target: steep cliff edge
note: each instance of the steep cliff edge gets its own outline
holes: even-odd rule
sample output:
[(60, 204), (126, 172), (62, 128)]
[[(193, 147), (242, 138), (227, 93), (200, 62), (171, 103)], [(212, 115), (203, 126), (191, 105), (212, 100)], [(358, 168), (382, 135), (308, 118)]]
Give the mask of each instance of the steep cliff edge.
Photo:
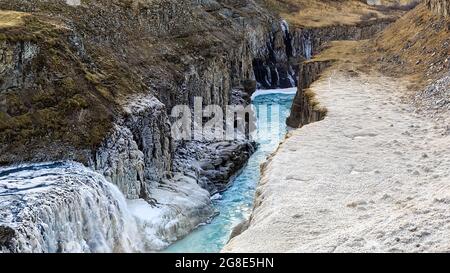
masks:
[[(287, 120), (288, 127), (299, 128), (310, 123), (322, 120), (327, 114), (327, 109), (321, 105), (315, 96), (314, 90), (310, 88), (313, 83), (321, 78), (323, 72), (337, 61), (352, 63), (355, 65), (355, 69), (363, 69), (366, 55), (366, 50), (362, 55), (363, 47), (369, 42), (363, 40), (359, 41), (333, 41), (328, 43), (322, 47), (323, 52), (316, 56), (312, 59), (304, 62), (300, 65), (299, 82), (297, 93), (292, 106), (290, 115)], [(360, 60), (359, 64), (354, 60)], [(354, 70), (351, 72), (358, 74)]]
[(332, 62), (332, 60), (320, 61), (311, 60), (313, 61), (304, 62), (300, 66), (298, 91), (294, 99), (290, 115), (287, 120), (287, 125), (293, 128), (297, 128), (307, 124), (321, 120), (325, 117), (327, 110), (318, 106), (318, 102), (314, 98), (315, 94), (310, 90), (308, 90), (312, 83), (318, 79), (322, 73)]
[(284, 17), (288, 18), (292, 26), (292, 48), (298, 49), (292, 55), (302, 55), (306, 61), (301, 59), (295, 67), (298, 86), (299, 90), (294, 101), (290, 117), (286, 120), (290, 127), (297, 128), (309, 123), (320, 120), (326, 115), (326, 109), (318, 108), (314, 98), (314, 94), (308, 88), (310, 84), (319, 78), (321, 73), (333, 60), (333, 56), (323, 57), (318, 60), (309, 61), (332, 41), (351, 40), (365, 40), (373, 37), (382, 31), (399, 17), (406, 10), (413, 8), (417, 3), (416, 1), (406, 1), (402, 3), (391, 3), (383, 2), (371, 3), (375, 6), (368, 6), (360, 2), (348, 1), (333, 2), (321, 1), (315, 1), (311, 3), (306, 1), (287, 1), (288, 5), (276, 8)]
[(327, 116), (321, 121), (309, 124), (292, 131), (263, 168), (263, 175), (257, 190), (255, 205), (246, 230), (232, 239), (224, 249), (226, 252), (446, 252), (448, 247), (448, 220), (450, 216), (445, 203), (448, 194), (450, 174), (449, 145), (450, 132), (448, 128), (449, 115), (443, 120), (437, 120), (421, 113), (417, 113), (415, 105), (404, 100), (410, 82), (397, 78), (387, 77), (372, 69), (370, 74), (359, 68), (366, 66), (364, 52), (357, 43), (352, 51), (348, 43), (340, 48), (346, 49), (336, 60), (311, 87), (320, 106), (327, 108)]
[(281, 2), (270, 0), (259, 0), (268, 10), (275, 11), (282, 19), (282, 35), (277, 35), (272, 38), (269, 47), (269, 57), (262, 60), (257, 57), (254, 61), (255, 77), (262, 88), (292, 87), (297, 85), (299, 65), (302, 61), (310, 59), (314, 54), (319, 52), (321, 46), (328, 42), (336, 40), (358, 40), (370, 38), (400, 17), (406, 11), (414, 6), (415, 1), (406, 1), (405, 5), (386, 6), (382, 5), (374, 6), (367, 5), (361, 1), (330, 1), (290, 0)]
[[(446, 252), (448, 247), (448, 215), (445, 203), (450, 176), (449, 145), (450, 129), (448, 58), (448, 22), (444, 13), (424, 3), (410, 12), (373, 39), (359, 42), (336, 42), (308, 63), (312, 72), (322, 61), (334, 61), (308, 89), (317, 104), (328, 111), (323, 120), (292, 131), (263, 168), (263, 175), (258, 188), (254, 210), (250, 219), (225, 248), (226, 252)], [(302, 107), (298, 107), (298, 116), (306, 118), (311, 116), (307, 110), (310, 105)], [(307, 72), (305, 79), (313, 78)]]

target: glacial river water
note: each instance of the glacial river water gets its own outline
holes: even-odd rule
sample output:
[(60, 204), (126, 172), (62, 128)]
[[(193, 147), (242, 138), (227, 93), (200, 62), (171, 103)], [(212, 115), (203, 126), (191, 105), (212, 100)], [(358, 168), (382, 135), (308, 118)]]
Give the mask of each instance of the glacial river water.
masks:
[(259, 144), (259, 148), (251, 158), (246, 166), (235, 180), (232, 186), (215, 200), (214, 204), (219, 214), (211, 223), (202, 226), (183, 239), (168, 248), (163, 252), (176, 253), (211, 253), (220, 252), (228, 240), (233, 228), (244, 220), (248, 218), (252, 209), (255, 191), (260, 179), (260, 166), (266, 159), (268, 155), (275, 151), (279, 144), (285, 137), (287, 130), (285, 121), (288, 116), (296, 90), (296, 88), (258, 91), (253, 98), (253, 104), (257, 114), (257, 128), (258, 136), (256, 140)]

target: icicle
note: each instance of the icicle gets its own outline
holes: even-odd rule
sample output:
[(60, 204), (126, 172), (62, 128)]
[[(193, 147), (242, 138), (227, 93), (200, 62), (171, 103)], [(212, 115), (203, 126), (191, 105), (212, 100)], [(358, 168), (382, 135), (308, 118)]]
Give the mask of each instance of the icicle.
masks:
[(293, 68), (291, 67), (293, 66), (289, 66), (288, 74), (288, 78), (290, 82), (291, 87), (295, 87), (296, 85), (296, 83), (294, 79), (295, 75), (295, 72)]
[(304, 57), (308, 60), (312, 58), (312, 50), (313, 52), (312, 46), (311, 35), (309, 34), (308, 33), (306, 37), (304, 36), (302, 40), (303, 44), (304, 53)]
[(283, 32), (285, 35), (285, 36), (289, 33), (290, 29), (289, 31), (289, 25), (287, 21), (286, 20), (282, 20), (281, 23), (281, 28)]
[(275, 68), (276, 77), (277, 79), (276, 78), (277, 81), (276, 86), (279, 87), (280, 85), (280, 78), (279, 73), (277, 68)]
[(271, 71), (269, 66), (266, 66), (266, 75), (265, 79), (266, 83), (268, 86), (272, 86), (272, 78)]

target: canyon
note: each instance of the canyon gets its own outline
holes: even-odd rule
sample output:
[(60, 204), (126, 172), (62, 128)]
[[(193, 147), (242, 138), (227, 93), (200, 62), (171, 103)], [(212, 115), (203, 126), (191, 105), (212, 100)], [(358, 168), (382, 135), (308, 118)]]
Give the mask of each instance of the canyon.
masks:
[[(423, 19), (431, 25), (446, 23), (446, 1), (427, 1), (390, 26), (374, 39), (360, 42), (333, 42), (321, 53), (303, 64), (299, 87), (288, 123), (301, 129), (291, 131), (277, 150), (263, 167), (261, 180), (256, 193), (255, 206), (250, 218), (224, 248), (222, 252), (446, 252), (448, 244), (448, 216), (445, 201), (448, 195), (450, 161), (447, 155), (450, 151), (449, 126), (447, 66), (445, 61), (448, 51), (442, 46), (445, 42), (425, 43), (421, 36), (426, 35), (448, 39), (448, 31), (444, 26), (435, 28), (436, 33), (428, 34), (430, 28), (418, 22)], [(406, 65), (407, 60), (416, 64), (432, 62), (438, 65), (416, 68)], [(367, 52), (372, 52), (373, 63), (368, 66)], [(398, 56), (398, 47), (403, 48), (402, 56)], [(442, 55), (431, 60), (441, 50)], [(417, 47), (425, 54), (417, 54)], [(422, 38), (415, 39), (412, 32)]]
[(414, 107), (400, 100), (408, 83), (375, 74), (353, 74), (351, 63), (332, 65), (310, 88), (315, 94), (315, 98), (328, 112), (322, 120), (310, 118), (311, 123), (291, 133), (264, 167), (260, 184), (257, 190), (255, 206), (246, 230), (229, 242), (224, 251), (231, 252), (446, 252), (448, 243), (448, 216), (445, 201), (448, 195), (450, 161), (446, 155), (450, 152), (448, 124), (449, 120), (448, 112), (439, 120), (414, 113)]
[[(446, 136), (438, 136), (444, 128), (432, 128), (418, 117), (410, 117), (407, 110), (395, 112), (402, 104), (397, 99), (409, 83), (406, 79), (397, 85), (394, 79), (369, 71), (362, 64), (365, 56), (385, 54), (381, 65), (395, 59), (394, 48), (381, 48), (373, 55), (364, 42), (355, 44), (346, 40), (384, 39), (378, 34), (393, 24), (413, 6), (408, 3), (364, 3), (360, 1), (287, 1), (281, 6), (270, 0), (205, 0), (199, 1), (147, 0), (83, 1), (79, 2), (10, 0), (0, 2), (0, 223), (0, 251), (5, 252), (142, 252), (162, 250), (213, 219), (217, 215), (212, 198), (229, 188), (259, 145), (252, 140), (218, 141), (178, 141), (171, 136), (172, 108), (178, 105), (193, 106), (195, 97), (202, 97), (205, 105), (249, 104), (256, 89), (299, 87), (287, 123), (295, 129), (264, 166), (263, 176), (256, 195), (255, 208), (249, 220), (239, 226), (225, 251), (326, 251), (333, 248), (316, 247), (317, 238), (328, 234), (311, 232), (313, 238), (298, 236), (299, 241), (286, 239), (298, 235), (295, 222), (303, 217), (294, 217), (284, 226), (275, 226), (285, 220), (286, 211), (302, 211), (311, 201), (283, 192), (291, 188), (278, 185), (289, 180), (297, 193), (317, 198), (314, 186), (304, 189), (302, 185), (317, 178), (303, 179), (304, 173), (290, 175), (289, 179), (277, 173), (285, 168), (312, 172), (319, 166), (310, 166), (322, 154), (343, 152), (330, 146), (346, 146), (329, 139), (348, 139), (338, 133), (344, 128), (354, 128), (354, 139), (374, 139), (383, 134), (360, 133), (354, 124), (361, 123), (377, 109), (392, 114), (387, 119), (394, 124), (407, 120), (419, 127), (409, 130), (402, 127), (386, 128), (399, 135), (399, 153), (415, 156), (422, 151), (402, 150), (402, 130), (420, 132), (413, 140), (426, 136), (434, 140), (429, 147), (437, 155), (446, 154)], [(406, 161), (437, 173), (432, 186), (445, 186), (447, 161), (437, 166)], [(428, 0), (418, 7), (445, 17), (449, 13), (444, 2)], [(412, 250), (397, 243), (390, 248), (370, 248), (356, 243), (345, 248), (334, 247), (335, 251), (356, 250)], [(376, 206), (368, 201), (349, 200), (348, 210)], [(445, 76), (441, 81), (427, 89), (441, 92), (439, 99), (445, 101)], [(355, 185), (367, 177), (366, 171), (355, 170)], [(439, 243), (422, 246), (421, 251), (439, 250)], [(288, 205), (291, 199), (302, 200), (299, 208)], [(386, 125), (376, 118), (371, 125), (376, 128)], [(362, 53), (348, 51), (359, 46), (367, 50)], [(421, 96), (435, 97), (435, 91), (424, 92)], [(261, 242), (270, 235), (272, 247)], [(319, 188), (335, 188), (320, 179), (323, 183)], [(367, 94), (354, 94), (354, 90), (368, 90)], [(348, 122), (337, 125), (336, 116)], [(331, 246), (336, 244), (332, 239), (322, 245)], [(435, 202), (437, 210), (446, 202)], [(328, 171), (321, 169), (317, 173), (326, 176)], [(364, 108), (363, 102), (374, 106)], [(337, 194), (333, 200), (343, 200)], [(385, 101), (396, 102), (385, 106)], [(328, 159), (340, 158), (335, 154)]]

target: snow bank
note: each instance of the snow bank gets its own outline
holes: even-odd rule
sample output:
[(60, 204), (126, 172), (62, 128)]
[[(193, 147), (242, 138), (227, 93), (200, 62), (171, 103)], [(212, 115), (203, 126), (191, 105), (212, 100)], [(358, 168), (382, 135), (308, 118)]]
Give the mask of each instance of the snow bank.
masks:
[(146, 249), (161, 250), (167, 247), (172, 243), (182, 238), (187, 235), (198, 226), (204, 223), (205, 219), (211, 218), (215, 213), (214, 209), (211, 202), (209, 192), (201, 188), (197, 183), (195, 179), (190, 179), (185, 176), (176, 176), (170, 183), (151, 190), (152, 196), (158, 203), (151, 205), (144, 200), (129, 200), (128, 205), (132, 213), (135, 217), (139, 225), (143, 228), (146, 241)]

